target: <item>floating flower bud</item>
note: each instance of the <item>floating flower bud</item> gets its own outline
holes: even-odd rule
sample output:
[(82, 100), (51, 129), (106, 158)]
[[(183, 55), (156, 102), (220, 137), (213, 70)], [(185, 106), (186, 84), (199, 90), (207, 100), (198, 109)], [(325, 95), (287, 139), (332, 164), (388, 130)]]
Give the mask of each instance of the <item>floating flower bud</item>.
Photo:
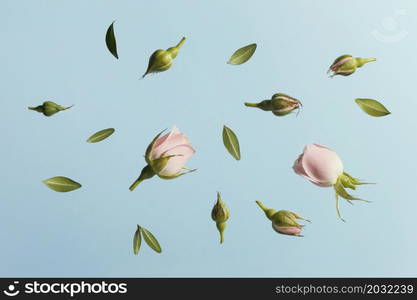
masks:
[(277, 211), (274, 209), (266, 208), (261, 201), (255, 201), (258, 205), (264, 212), (267, 218), (272, 221), (272, 226), (275, 231), (281, 234), (298, 236), (302, 237), (301, 233), (303, 225), (298, 224), (297, 220), (303, 220), (307, 222), (311, 222), (303, 218), (297, 214), (287, 210), (281, 210)]
[(265, 111), (272, 111), (273, 114), (277, 116), (284, 116), (290, 113), (296, 109), (300, 109), (302, 106), (301, 102), (297, 99), (282, 93), (277, 93), (272, 96), (271, 100), (264, 100), (258, 103), (252, 103), (244, 102), (245, 106), (252, 107), (256, 107)]
[(337, 75), (347, 76), (353, 74), (356, 70), (358, 68), (369, 62), (376, 61), (376, 58), (361, 58), (357, 57), (355, 58), (351, 56), (353, 55), (342, 55), (336, 59), (330, 67), (327, 73), (331, 73), (330, 77)]
[(168, 70), (171, 67), (173, 59), (175, 59), (179, 51), (179, 50), (184, 43), (186, 39), (184, 36), (179, 43), (176, 46), (168, 48), (167, 50), (160, 49), (155, 51), (151, 56), (149, 60), (148, 67), (146, 71), (142, 77), (143, 79), (147, 74), (161, 72)]
[(223, 243), (224, 239), (224, 231), (226, 227), (226, 222), (228, 219), (230, 215), (229, 209), (228, 208), (222, 200), (219, 192), (217, 192), (217, 201), (212, 210), (211, 215), (212, 219), (216, 222), (216, 226), (220, 234), (220, 243)]
[(171, 132), (161, 137), (162, 132), (157, 135), (147, 148), (145, 155), (145, 159), (148, 165), (143, 168), (140, 175), (136, 181), (129, 188), (132, 192), (143, 180), (151, 178), (156, 175), (163, 179), (173, 179), (188, 173), (195, 171), (195, 170), (186, 169), (185, 165), (188, 160), (195, 152), (187, 137), (174, 126)]
[(28, 107), (29, 110), (33, 110), (42, 113), (46, 116), (51, 116), (56, 113), (60, 111), (66, 110), (74, 106), (65, 107), (57, 104), (51, 101), (46, 101), (42, 103), (44, 104), (34, 107)]
[(345, 188), (349, 188), (355, 190), (357, 185), (369, 184), (351, 176), (344, 171), (343, 163), (335, 152), (328, 148), (317, 144), (306, 145), (303, 153), (298, 157), (293, 166), (293, 170), (299, 175), (303, 176), (316, 185), (323, 187), (328, 187), (333, 186), (336, 197), (336, 210), (339, 217), (343, 222), (339, 208), (339, 196), (347, 200), (351, 205), (353, 200), (358, 200), (366, 202), (370, 202), (351, 195), (347, 192)]

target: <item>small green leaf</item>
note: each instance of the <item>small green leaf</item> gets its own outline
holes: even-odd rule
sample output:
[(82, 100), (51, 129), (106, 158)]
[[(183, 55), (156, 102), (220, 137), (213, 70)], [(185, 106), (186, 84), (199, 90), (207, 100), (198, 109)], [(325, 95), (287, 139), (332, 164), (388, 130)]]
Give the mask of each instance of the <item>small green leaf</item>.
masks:
[(87, 139), (87, 142), (92, 143), (96, 143), (101, 141), (105, 139), (114, 133), (115, 129), (113, 128), (109, 128), (97, 132), (95, 133)]
[(148, 245), (151, 248), (158, 253), (161, 253), (162, 251), (160, 246), (157, 240), (151, 232), (146, 229), (142, 227), (140, 227), (140, 230), (143, 236), (145, 241)]
[(355, 99), (355, 101), (363, 111), (367, 113), (367, 114), (375, 117), (379, 117), (384, 116), (390, 114), (390, 113), (386, 108), (386, 107), (379, 102), (375, 100), (371, 99), (363, 99), (357, 98), (359, 99)]
[(137, 229), (134, 235), (133, 244), (133, 250), (135, 255), (137, 255), (139, 251), (141, 244), (141, 233), (140, 228), (142, 228), (138, 225), (137, 224)]
[(51, 189), (58, 192), (68, 192), (74, 190), (75, 190), (81, 187), (81, 184), (78, 183), (69, 178), (61, 176), (56, 176), (43, 181), (44, 185), (45, 184)]
[(116, 41), (114, 33), (114, 29), (113, 27), (114, 21), (109, 27), (107, 31), (105, 39), (108, 50), (111, 52), (114, 57), (118, 59), (120, 57), (118, 57)]
[(244, 63), (250, 59), (254, 53), (257, 47), (256, 43), (252, 43), (254, 44), (251, 44), (241, 48), (234, 52), (227, 63), (233, 65), (239, 65)]
[(241, 156), (240, 152), (240, 148), (238, 139), (234, 132), (231, 129), (224, 125), (223, 130), (223, 142), (225, 147), (228, 151), (236, 160), (240, 160)]

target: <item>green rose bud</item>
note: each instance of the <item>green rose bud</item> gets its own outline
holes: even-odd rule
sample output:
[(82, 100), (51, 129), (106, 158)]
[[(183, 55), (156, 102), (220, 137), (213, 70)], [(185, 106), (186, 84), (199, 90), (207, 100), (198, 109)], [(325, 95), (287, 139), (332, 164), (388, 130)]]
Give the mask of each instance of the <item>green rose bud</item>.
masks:
[(217, 201), (212, 210), (211, 215), (212, 219), (216, 222), (216, 226), (220, 234), (220, 243), (223, 243), (224, 239), (224, 231), (226, 227), (226, 222), (228, 219), (230, 215), (229, 209), (228, 208), (222, 200), (219, 192), (217, 192)]
[(244, 102), (245, 106), (252, 107), (256, 107), (265, 111), (271, 111), (274, 115), (279, 116), (283, 116), (288, 114), (292, 112), (296, 109), (300, 109), (302, 106), (301, 102), (297, 99), (282, 93), (277, 93), (272, 96), (270, 100), (264, 100), (258, 103), (252, 103)]
[(56, 113), (60, 111), (66, 110), (74, 106), (65, 107), (57, 104), (51, 101), (46, 101), (42, 103), (44, 104), (34, 107), (28, 107), (29, 110), (33, 110), (42, 113), (46, 116), (51, 116)]
[(330, 67), (327, 73), (331, 73), (330, 77), (332, 77), (336, 75), (348, 76), (352, 74), (356, 71), (357, 68), (361, 67), (365, 64), (369, 62), (376, 61), (376, 58), (361, 58), (357, 57), (355, 58), (351, 56), (353, 55), (342, 55), (336, 59)]
[(178, 54), (179, 50), (184, 43), (186, 39), (184, 36), (176, 46), (168, 48), (167, 50), (160, 49), (155, 51), (151, 56), (149, 60), (148, 67), (142, 78), (144, 78), (147, 74), (161, 72), (168, 70), (172, 66), (172, 62)]
[(281, 234), (298, 236), (301, 237), (300, 233), (302, 229), (303, 225), (300, 225), (297, 221), (298, 219), (310, 222), (310, 221), (303, 218), (297, 214), (293, 212), (286, 210), (281, 210), (277, 211), (274, 209), (266, 208), (261, 201), (255, 201), (258, 205), (264, 212), (267, 218), (272, 221), (272, 226), (275, 231)]

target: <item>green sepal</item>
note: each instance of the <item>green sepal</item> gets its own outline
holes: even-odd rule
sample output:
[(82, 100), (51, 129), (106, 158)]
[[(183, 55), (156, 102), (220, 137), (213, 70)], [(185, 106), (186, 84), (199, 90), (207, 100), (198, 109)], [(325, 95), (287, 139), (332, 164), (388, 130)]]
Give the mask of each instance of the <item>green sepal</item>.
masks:
[(149, 165), (150, 163), (150, 156), (149, 158), (150, 153), (152, 150), (155, 143), (158, 139), (160, 136), (166, 129), (162, 130), (159, 134), (158, 133), (152, 141), (148, 146), (145, 153), (145, 160)]
[(302, 226), (296, 221), (296, 217), (295, 216), (292, 212), (285, 210), (280, 210), (273, 215), (272, 220), (273, 224), (274, 224), (279, 227), (293, 227), (302, 228)]
[(335, 192), (336, 208), (337, 214), (340, 219), (344, 222), (346, 221), (341, 217), (341, 216), (339, 204), (339, 196), (337, 192), (335, 190)]
[(311, 221), (304, 218), (293, 212), (289, 211), (288, 212), (296, 219), (298, 219), (311, 223)]
[(364, 182), (357, 178), (353, 177), (347, 173), (345, 172), (344, 171), (343, 175), (349, 178), (350, 182), (354, 184), (355, 185), (359, 185), (372, 184), (376, 184), (374, 183)]
[(345, 221), (341, 216), (340, 212), (339, 203), (339, 196), (345, 199), (348, 203), (353, 204), (352, 201), (354, 200), (366, 202), (370, 202), (372, 201), (365, 200), (352, 195), (347, 192), (345, 188), (346, 187), (353, 189), (357, 189), (355, 185), (364, 184), (368, 184), (363, 182), (362, 182), (358, 179), (355, 178), (344, 172), (343, 174), (339, 176), (336, 182), (333, 186), (335, 191), (336, 206), (336, 210), (339, 218), (343, 221)]
[[(180, 172), (176, 174), (169, 176), (158, 174), (156, 175), (162, 179), (168, 180), (177, 178), (186, 174), (196, 171), (198, 169), (189, 169), (185, 172)], [(184, 167), (183, 169), (185, 169)]]
[(164, 169), (168, 162), (171, 158), (176, 156), (178, 155), (169, 155), (167, 156), (161, 157), (154, 160), (150, 161), (150, 165), (154, 172), (159, 175), (160, 172)]
[(349, 177), (345, 176), (341, 176), (341, 181), (342, 185), (346, 188), (350, 188), (351, 189), (356, 190), (356, 188), (355, 184), (351, 181)]
[(346, 191), (342, 182), (343, 175), (341, 175), (337, 180), (336, 185), (335, 183), (334, 188), (337, 194), (343, 198), (347, 200), (359, 200), (366, 201), (362, 199), (351, 195)]

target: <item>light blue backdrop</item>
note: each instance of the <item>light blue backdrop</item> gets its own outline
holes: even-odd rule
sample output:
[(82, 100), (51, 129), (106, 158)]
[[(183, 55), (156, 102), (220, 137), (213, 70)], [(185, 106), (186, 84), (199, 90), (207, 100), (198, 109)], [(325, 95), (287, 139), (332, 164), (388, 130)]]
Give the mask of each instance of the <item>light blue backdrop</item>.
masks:
[[(416, 104), (417, 2), (411, 1), (34, 1), (4, 1), (0, 3), (1, 36), (0, 59), (1, 134), (0, 161), (0, 276), (255, 276), (416, 276), (416, 173), (417, 167)], [(346, 224), (337, 219), (333, 191), (315, 186), (294, 173), (291, 166), (305, 145), (314, 141), (336, 150), (350, 174), (379, 184), (360, 187), (355, 194), (374, 202), (350, 205), (343, 201), (341, 206)], [(143, 152), (156, 133), (175, 124), (188, 135), (197, 152), (187, 165), (199, 171), (172, 181), (148, 180), (133, 192), (127, 190), (144, 165)], [(277, 235), (254, 201), (261, 200), (269, 207), (292, 210), (312, 220), (301, 238)], [(275, 92), (284, 92), (301, 99), (305, 107), (298, 116), (275, 117), (270, 113), (244, 107), (243, 102), (267, 99)], [(183, 35), (187, 40), (169, 71), (139, 80), (146, 68), (149, 56), (154, 50), (175, 45)], [(335, 58), (346, 53), (364, 57), (377, 57), (378, 61), (367, 65), (349, 77), (328, 78), (325, 72)], [(218, 232), (209, 216), (218, 190), (232, 211), (223, 245), (218, 245)], [(163, 248), (161, 256), (144, 246), (138, 256), (132, 254), (132, 240), (136, 224), (142, 224), (157, 236)], [(56, 175), (67, 176), (84, 184), (80, 190), (64, 194), (51, 191), (40, 181)], [(378, 99), (393, 113), (384, 118), (373, 118), (362, 112), (353, 101), (357, 97)], [(242, 161), (236, 162), (222, 145), (221, 132), (224, 123), (235, 131), (241, 143)], [(227, 66), (226, 61), (237, 48), (255, 42), (259, 45), (250, 62), (240, 66)], [(25, 107), (41, 104), (46, 99), (65, 105), (76, 104), (72, 109), (47, 118)], [(116, 60), (107, 50), (104, 41), (105, 32), (114, 19), (120, 59)], [(88, 145), (85, 141), (90, 134), (107, 127), (116, 127), (116, 133), (101, 143)]]

